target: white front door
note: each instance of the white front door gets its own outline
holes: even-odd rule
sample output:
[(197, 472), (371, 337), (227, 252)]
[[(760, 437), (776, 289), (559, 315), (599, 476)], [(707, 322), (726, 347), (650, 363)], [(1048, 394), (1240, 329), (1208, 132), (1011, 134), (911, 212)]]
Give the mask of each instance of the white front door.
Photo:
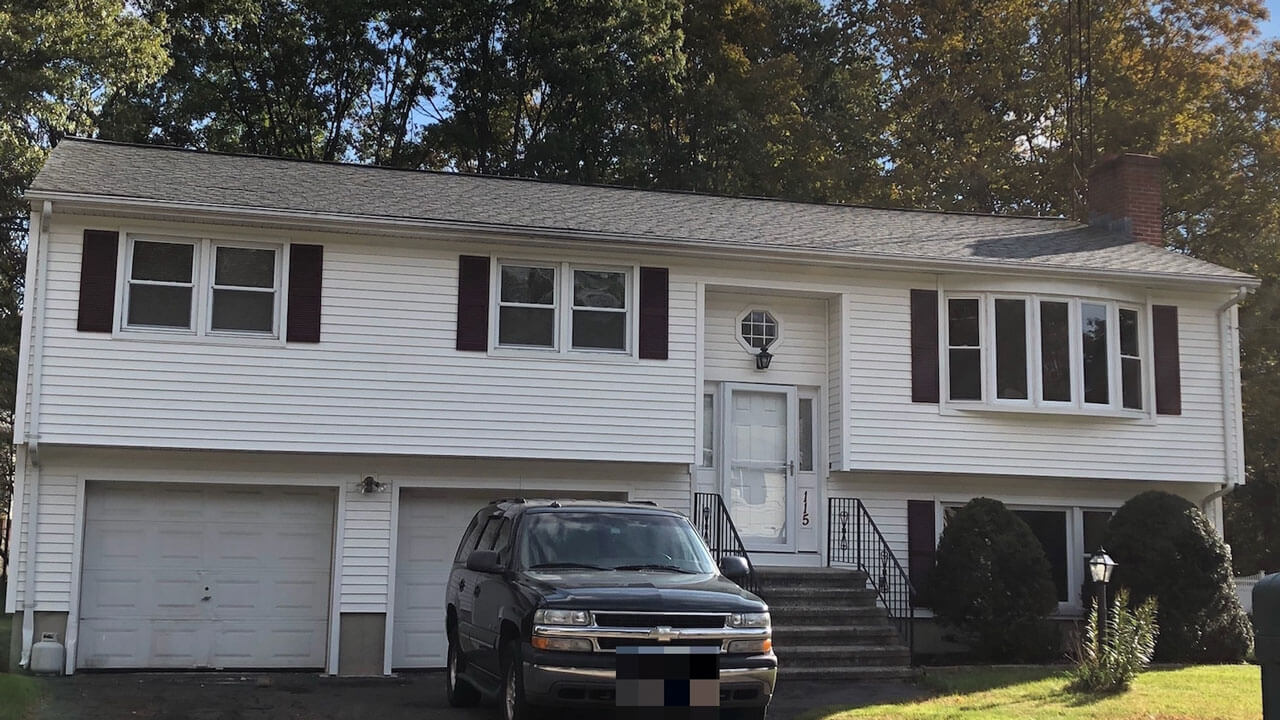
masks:
[(722, 480), (722, 494), (730, 514), (747, 549), (757, 551), (791, 551), (795, 549), (794, 515), (796, 486), (796, 437), (797, 395), (795, 387), (752, 384), (726, 383), (725, 388), (725, 443), (726, 457)]

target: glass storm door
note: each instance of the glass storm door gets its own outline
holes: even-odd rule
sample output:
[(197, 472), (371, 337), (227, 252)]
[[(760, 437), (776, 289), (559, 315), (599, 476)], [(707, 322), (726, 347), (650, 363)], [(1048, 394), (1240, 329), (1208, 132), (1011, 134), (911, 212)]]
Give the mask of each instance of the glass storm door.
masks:
[(797, 395), (794, 387), (730, 383), (725, 386), (726, 457), (722, 494), (730, 514), (746, 547), (756, 551), (794, 551), (795, 543), (792, 521), (795, 503), (795, 475)]

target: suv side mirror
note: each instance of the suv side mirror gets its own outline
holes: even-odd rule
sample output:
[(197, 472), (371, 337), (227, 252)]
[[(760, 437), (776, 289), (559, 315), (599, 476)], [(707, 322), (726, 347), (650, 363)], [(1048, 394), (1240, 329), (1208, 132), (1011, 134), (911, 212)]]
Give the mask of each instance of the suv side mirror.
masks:
[(745, 578), (751, 573), (746, 559), (740, 556), (724, 556), (720, 562), (720, 568), (723, 575), (730, 580), (737, 581)]
[(501, 573), (504, 569), (499, 561), (499, 556), (497, 552), (492, 550), (474, 550), (467, 558), (466, 566), (468, 570), (485, 573)]

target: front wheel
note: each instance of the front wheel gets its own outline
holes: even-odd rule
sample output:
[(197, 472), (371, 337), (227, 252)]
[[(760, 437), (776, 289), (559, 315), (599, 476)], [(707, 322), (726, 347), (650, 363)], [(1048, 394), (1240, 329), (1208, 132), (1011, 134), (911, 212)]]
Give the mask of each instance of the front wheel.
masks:
[(455, 644), (451, 639), (448, 643), (447, 654), (446, 684), (447, 700), (452, 707), (468, 707), (476, 705), (480, 698), (479, 692), (460, 675), (459, 659)]
[(533, 720), (538, 716), (534, 708), (526, 702), (524, 689), (522, 667), (518, 643), (510, 642), (502, 648), (501, 654), (503, 670), (502, 681), (501, 706), (504, 720)]

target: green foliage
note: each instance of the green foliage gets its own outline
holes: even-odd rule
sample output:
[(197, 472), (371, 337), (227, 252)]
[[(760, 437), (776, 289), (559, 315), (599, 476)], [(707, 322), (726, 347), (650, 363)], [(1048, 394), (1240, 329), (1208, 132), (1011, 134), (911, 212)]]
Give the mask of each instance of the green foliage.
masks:
[(931, 587), (945, 590), (933, 593), (932, 608), (938, 619), (956, 630), (980, 658), (997, 661), (1042, 660), (1050, 653), (1056, 644), (1056, 633), (1045, 617), (1057, 608), (1057, 595), (1049, 563), (1039, 542), (1026, 524), (997, 500), (976, 497), (955, 513), (944, 529), (939, 542), (936, 566), (930, 580)]
[(135, 92), (165, 69), (168, 62), (163, 46), (163, 17), (148, 23), (119, 0), (79, 0), (71, 3), (55, 0), (0, 0), (0, 158), (5, 159), (0, 165), (0, 506), (7, 509), (13, 485), (12, 434), (29, 209), (21, 196), (43, 162), (49, 142), (63, 133), (92, 134), (104, 103), (113, 96)]
[(1148, 598), (1135, 610), (1130, 610), (1128, 592), (1121, 590), (1117, 595), (1105, 621), (1105, 633), (1097, 604), (1092, 608), (1087, 618), (1077, 666), (1072, 672), (1074, 689), (1091, 692), (1112, 692), (1128, 689), (1139, 672), (1149, 664), (1154, 654), (1158, 633), (1155, 598)]
[(1252, 645), (1252, 629), (1238, 601), (1233, 582), (1229, 552), (1204, 514), (1189, 501), (1168, 493), (1150, 490), (1131, 499), (1120, 508), (1109, 523), (1105, 545), (1118, 564), (1113, 575), (1113, 585), (1127, 588), (1137, 603), (1152, 598), (1158, 598), (1160, 635), (1155, 657), (1160, 662), (1243, 662)]

